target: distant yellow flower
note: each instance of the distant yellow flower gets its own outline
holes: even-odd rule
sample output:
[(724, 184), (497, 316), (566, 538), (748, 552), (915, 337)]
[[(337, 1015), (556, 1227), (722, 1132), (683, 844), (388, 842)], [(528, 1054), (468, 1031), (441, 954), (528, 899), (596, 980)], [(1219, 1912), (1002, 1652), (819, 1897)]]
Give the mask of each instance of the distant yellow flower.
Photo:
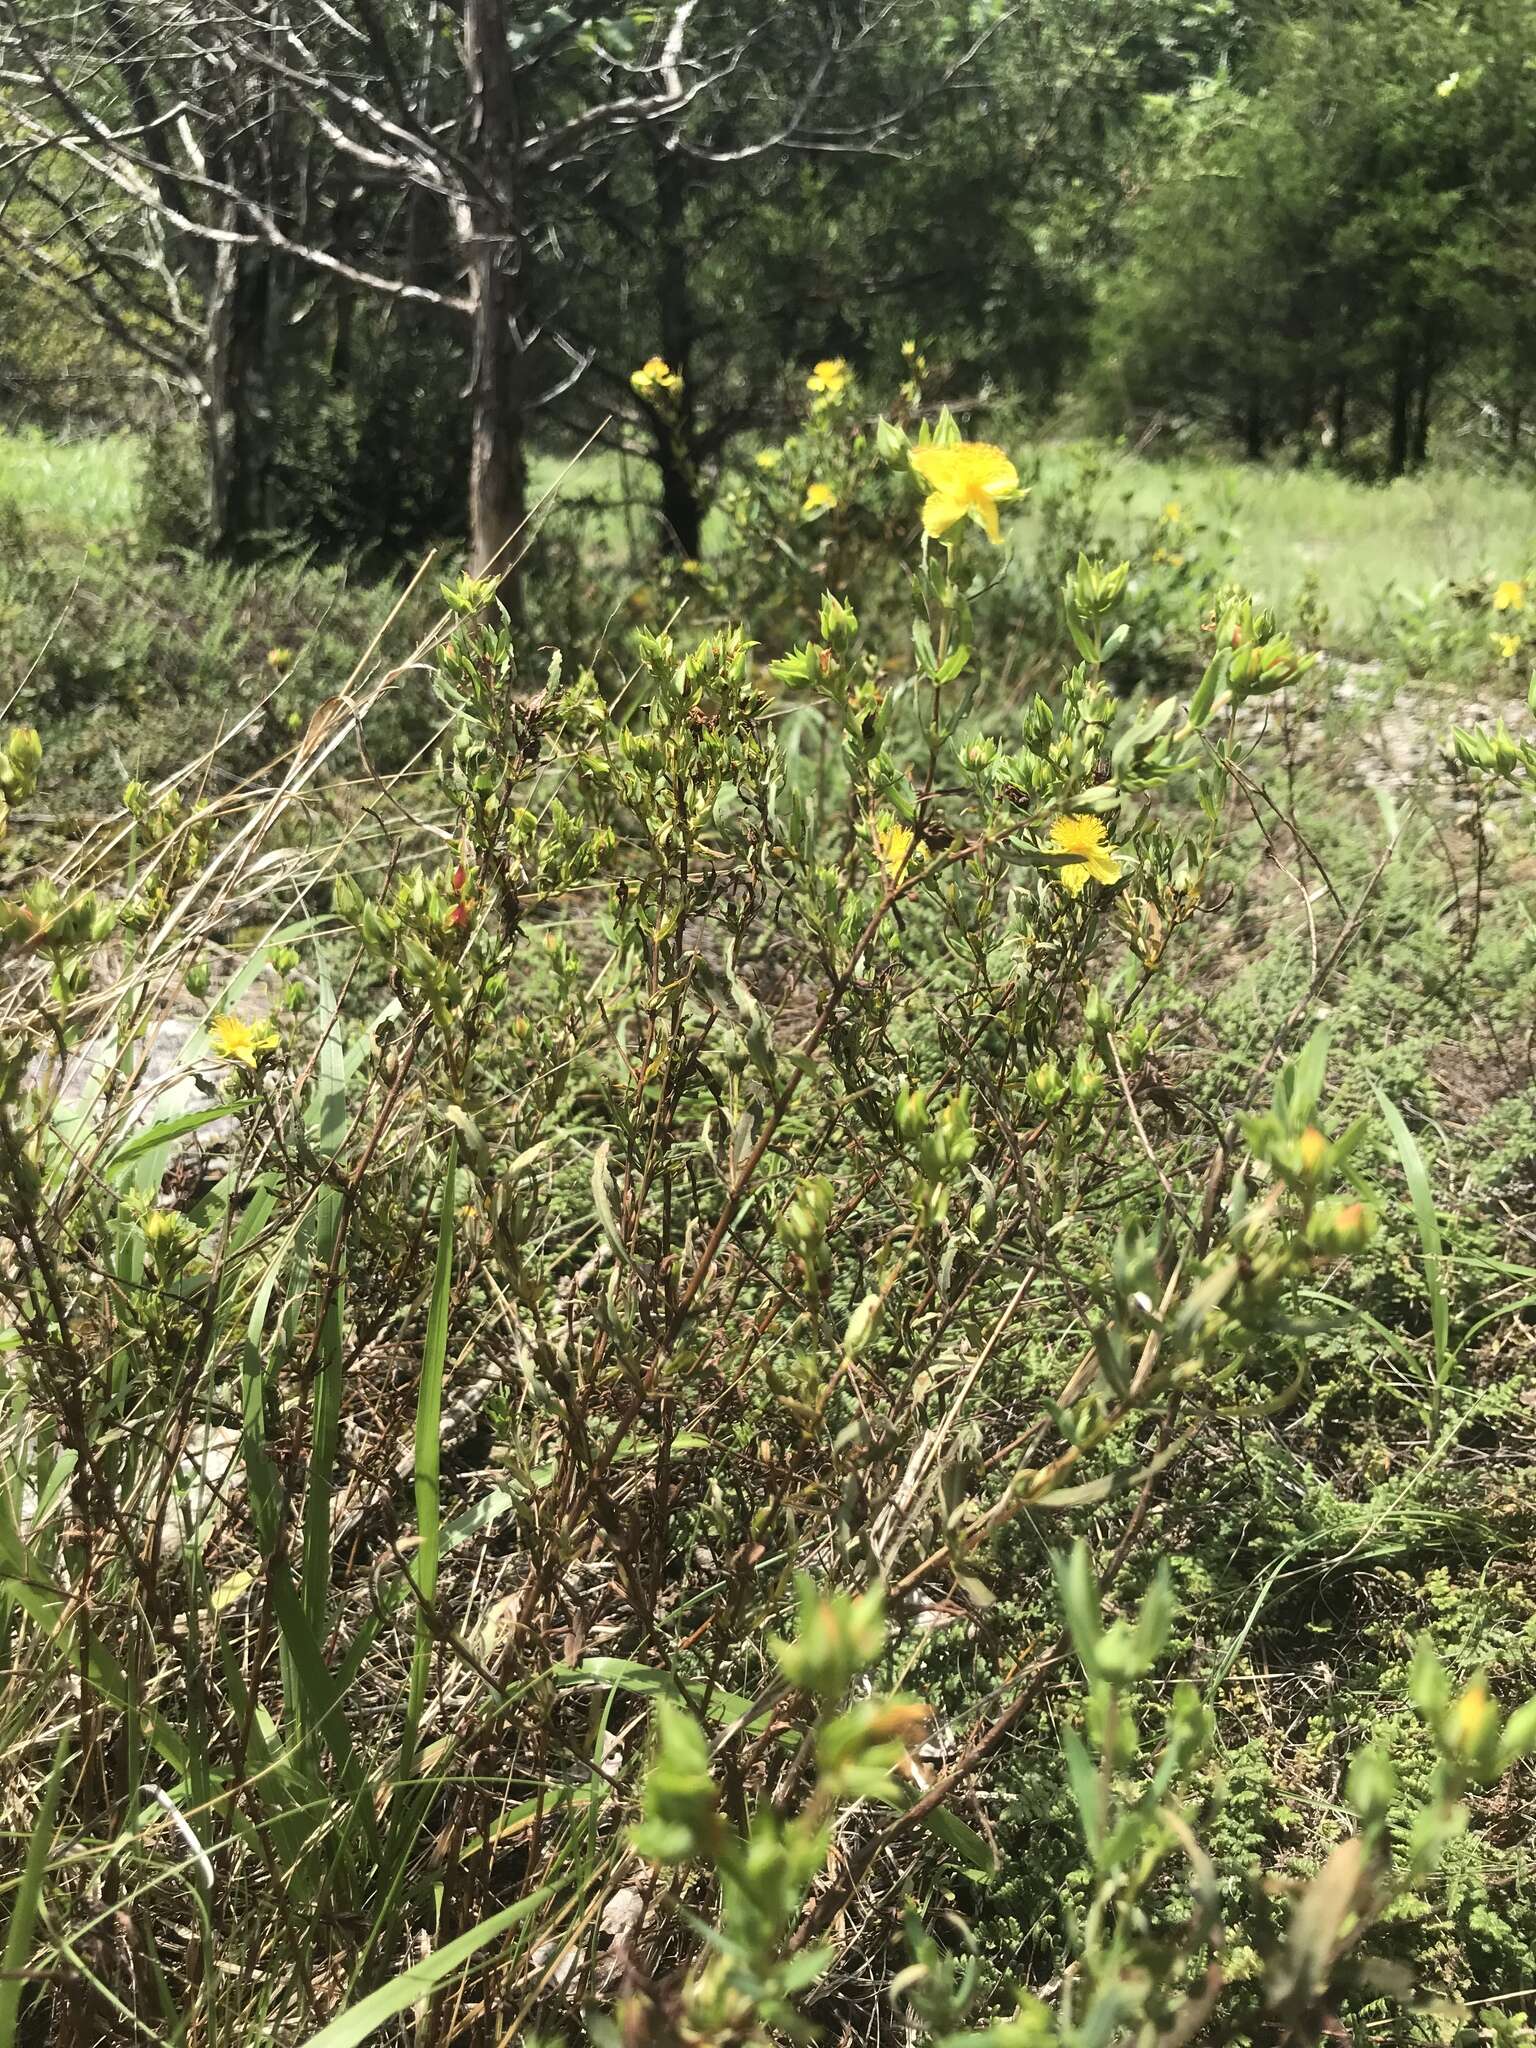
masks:
[(696, 577), (702, 574), (702, 562), (696, 558), (684, 558), (679, 565), (682, 574), (692, 577)]
[(915, 830), (889, 811), (882, 811), (874, 818), (871, 829), (875, 852), (890, 882), (898, 881), (914, 856), (921, 861), (927, 850), (918, 839)]
[(1522, 643), (1520, 635), (1512, 633), (1496, 633), (1489, 636), (1491, 642), (1501, 657), (1506, 660), (1514, 660), (1519, 653)]
[(917, 351), (917, 345), (915, 339), (907, 339), (901, 343), (901, 355), (909, 359), (915, 356)]
[(769, 447), (761, 450), (756, 454), (755, 460), (758, 467), (766, 471), (771, 471), (778, 466), (782, 458), (782, 451), (776, 448)]
[(1437, 96), (1443, 99), (1448, 98), (1456, 91), (1461, 81), (1461, 75), (1459, 71), (1453, 71), (1448, 76), (1438, 83), (1435, 89)]
[(1182, 567), (1185, 563), (1186, 557), (1182, 551), (1174, 551), (1167, 556), (1168, 565), (1174, 567)]
[(659, 356), (653, 356), (639, 369), (632, 374), (630, 380), (632, 388), (642, 397), (650, 397), (656, 393), (674, 394), (682, 389), (683, 380), (680, 374), (673, 371), (667, 361)]
[(841, 395), (850, 380), (851, 372), (845, 359), (839, 358), (818, 360), (807, 380), (807, 390), (831, 398)]
[(1183, 516), (1180, 501), (1172, 500), (1165, 504), (1160, 515), (1163, 522), (1170, 524), (1178, 524)]
[(837, 503), (837, 496), (830, 486), (822, 482), (812, 482), (806, 492), (802, 509), (806, 515), (815, 515), (833, 508)]
[(1524, 580), (1506, 579), (1497, 584), (1493, 597), (1493, 607), (1497, 612), (1521, 611), (1525, 608), (1526, 586)]
[(277, 1033), (268, 1022), (253, 1025), (232, 1013), (223, 1013), (213, 1018), (208, 1028), (208, 1037), (214, 1049), (221, 1057), (254, 1072), (264, 1056), (276, 1048), (278, 1042)]
[(1070, 814), (1057, 819), (1050, 829), (1051, 848), (1056, 852), (1076, 855), (1076, 859), (1055, 870), (1058, 878), (1075, 897), (1090, 879), (1110, 886), (1121, 878), (1122, 870), (1101, 820), (1089, 814)]
[(275, 671), (280, 673), (285, 670), (292, 664), (294, 657), (293, 650), (285, 646), (272, 646), (267, 653), (266, 659), (269, 666)]
[(1019, 482), (1017, 470), (1005, 454), (991, 443), (961, 442), (917, 447), (910, 456), (913, 469), (931, 488), (923, 508), (924, 532), (936, 538), (966, 516), (976, 519), (995, 545), (1001, 540), (997, 503), (1017, 493)]

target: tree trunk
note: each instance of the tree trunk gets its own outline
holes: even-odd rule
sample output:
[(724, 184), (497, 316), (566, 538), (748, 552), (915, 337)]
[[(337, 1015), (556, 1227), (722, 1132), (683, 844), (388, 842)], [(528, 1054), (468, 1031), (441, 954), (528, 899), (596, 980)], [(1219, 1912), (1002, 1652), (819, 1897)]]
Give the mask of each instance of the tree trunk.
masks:
[(1309, 466), (1314, 450), (1316, 403), (1316, 395), (1312, 382), (1309, 378), (1304, 385), (1299, 398), (1297, 421), (1297, 443), (1294, 466), (1299, 470)]
[(1415, 397), (1412, 428), (1411, 461), (1415, 469), (1422, 468), (1427, 462), (1429, 436), (1432, 408), (1432, 392), (1434, 380), (1434, 366), (1432, 358), (1427, 352), (1422, 361)]
[(662, 433), (658, 458), (662, 484), (662, 522), (667, 545), (684, 561), (696, 560), (700, 554), (704, 509), (700, 501), (695, 472), (672, 438)]
[(661, 476), (663, 539), (685, 561), (699, 557), (704, 511), (694, 445), (695, 407), (692, 372), (696, 325), (685, 217), (688, 190), (686, 165), (653, 132), (650, 141), (657, 208), (656, 288), (662, 356), (683, 381), (670, 414), (656, 416), (657, 461)]
[(274, 419), (271, 393), (272, 281), (270, 260), (227, 243), (218, 245), (207, 299), (208, 331), (204, 373), (207, 516), (210, 549), (217, 554), (239, 558), (253, 553), (256, 540), (272, 524), (269, 497)]
[(1394, 371), (1391, 401), (1388, 456), (1388, 475), (1394, 479), (1404, 474), (1407, 467), (1410, 449), (1412, 382), (1407, 355), (1405, 351), (1400, 354)]
[(470, 277), (472, 305), (471, 427), (469, 497), (470, 566), (473, 574), (507, 571), (508, 584), (515, 590), (516, 542), (528, 513), (523, 417), (518, 400), (520, 370), (512, 331), (513, 285), (495, 238), (482, 227), (473, 235)]
[(516, 189), (517, 121), (503, 0), (468, 0), (465, 9), (466, 62), (474, 114), (473, 142), (475, 173), (460, 215), (460, 236), (470, 290), (472, 333), (469, 535), (471, 568), (474, 573), (503, 572), (503, 601), (515, 610), (517, 542), (527, 515), (525, 428), (520, 360), (514, 329), (521, 291)]
[(1332, 412), (1333, 454), (1336, 461), (1343, 463), (1346, 454), (1348, 419), (1348, 389), (1347, 380), (1341, 376), (1334, 389)]
[(1255, 388), (1250, 391), (1243, 422), (1245, 454), (1248, 460), (1256, 462), (1262, 460), (1264, 451), (1264, 424), (1260, 398)]

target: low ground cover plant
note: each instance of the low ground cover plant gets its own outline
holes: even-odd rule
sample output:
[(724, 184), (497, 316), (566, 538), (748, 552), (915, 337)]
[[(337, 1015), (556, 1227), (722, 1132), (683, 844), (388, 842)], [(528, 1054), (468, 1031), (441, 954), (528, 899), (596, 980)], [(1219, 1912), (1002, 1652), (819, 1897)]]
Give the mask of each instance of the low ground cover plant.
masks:
[[(818, 363), (806, 430), (747, 482), (717, 563), (591, 663), (516, 631), (490, 580), (449, 580), (443, 624), (396, 675), (318, 707), (270, 778), (129, 786), (118, 833), (7, 884), (0, 1115), (0, 1282), (7, 1410), (0, 1464), (1, 1741), (12, 1764), (0, 2040), (753, 2042), (906, 2036), (967, 2045), (1519, 2039), (1535, 1934), (1529, 1859), (1534, 1609), (1518, 1563), (1532, 1517), (1512, 1476), (1529, 1457), (1529, 1258), (1508, 1215), (1529, 1183), (1529, 946), (1484, 902), (1523, 816), (1429, 762), (1435, 800), (1375, 780), (1329, 720), (1332, 668), (1190, 548), (1165, 506), (1138, 563), (1075, 554), (1052, 598), (1065, 658), (1020, 665), (1005, 546), (1028, 467), (915, 403), (861, 425), (846, 364)], [(378, 769), (369, 721), (431, 690), (431, 773)], [(1443, 1219), (1447, 1074), (1479, 1094), (1459, 1125), (1480, 1155), (1464, 1233)], [(18, 727), (0, 764), (13, 831), (48, 794), (48, 748)], [(1462, 774), (1529, 770), (1512, 738), (1453, 742)], [(1471, 1006), (1504, 1075), (1442, 1063)]]

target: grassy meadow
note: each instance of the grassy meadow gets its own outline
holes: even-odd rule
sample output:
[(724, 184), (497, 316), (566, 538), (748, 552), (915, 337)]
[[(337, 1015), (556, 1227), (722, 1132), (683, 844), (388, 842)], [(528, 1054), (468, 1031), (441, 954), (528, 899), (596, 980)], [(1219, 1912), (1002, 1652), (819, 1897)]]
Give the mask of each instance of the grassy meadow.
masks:
[[(1060, 487), (1075, 454), (1089, 453), (1103, 522), (1112, 533), (1133, 521), (1152, 521), (1169, 502), (1179, 505), (1188, 523), (1210, 532), (1235, 577), (1273, 604), (1289, 608), (1310, 578), (1338, 638), (1367, 653), (1393, 601), (1518, 570), (1536, 550), (1536, 489), (1520, 480), (1444, 465), (1382, 485), (1355, 482), (1324, 466), (1279, 470), (1212, 458), (1147, 458), (1087, 444), (1045, 444), (1038, 452), (1038, 488)], [(51, 541), (88, 545), (133, 529), (140, 445), (126, 433), (59, 443), (36, 433), (0, 433), (0, 503), (12, 505), (30, 531)], [(599, 447), (584, 455), (540, 454), (531, 464), (530, 493), (536, 504), (592, 505), (596, 543), (618, 559), (649, 546), (656, 500), (641, 467)], [(1026, 504), (1020, 530), (1028, 536), (1034, 516)]]

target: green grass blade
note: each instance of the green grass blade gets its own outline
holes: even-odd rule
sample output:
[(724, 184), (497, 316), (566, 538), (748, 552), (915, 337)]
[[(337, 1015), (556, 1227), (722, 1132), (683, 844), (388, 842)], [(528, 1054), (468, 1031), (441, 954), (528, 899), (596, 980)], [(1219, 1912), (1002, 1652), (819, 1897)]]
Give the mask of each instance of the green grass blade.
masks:
[(1449, 1304), (1444, 1282), (1444, 1252), (1431, 1186), (1422, 1153), (1396, 1106), (1379, 1087), (1376, 1092), (1406, 1178), (1421, 1245), (1434, 1343), (1435, 1416), (1438, 1421), (1439, 1398), (1449, 1378), (1453, 1361), (1449, 1341)]
[(169, 1148), (175, 1140), (215, 1121), (236, 1115), (251, 1106), (253, 1098), (243, 1097), (192, 1110), (150, 1126), (127, 1139), (114, 1149), (106, 1163), (106, 1171), (118, 1169), (161, 1147)]
[[(313, 1392), (309, 1481), (304, 1504), (301, 1583), (304, 1610), (316, 1638), (324, 1638), (331, 1563), (331, 1504), (343, 1399), (344, 1259), (338, 1263), (334, 1285), (321, 1278), (325, 1292)], [(307, 1120), (315, 1150), (328, 1157), (336, 1151), (346, 1130), (344, 1055), (331, 980), (322, 962), (318, 977), (325, 1033), (320, 1052), (317, 1083)], [(316, 1202), (315, 1249), (316, 1272), (325, 1277), (331, 1269), (343, 1220), (343, 1199), (339, 1188), (325, 1186)]]
[(22, 1974), (29, 1959), (48, 1858), (53, 1844), (57, 1809), (68, 1756), (68, 1737), (60, 1737), (37, 1817), (31, 1831), (0, 1957), (0, 2048), (15, 2048), (21, 2001), (26, 1981)]
[(543, 1887), (475, 1926), (418, 1964), (410, 1967), (310, 2036), (301, 2048), (357, 2048), (380, 2028), (453, 1978), (477, 1953), (553, 1896), (554, 1887)]
[(438, 1247), (422, 1360), (415, 1428), (415, 1499), (418, 1528), (418, 1545), (413, 1575), (419, 1603), (405, 1728), (401, 1747), (401, 1775), (410, 1774), (418, 1729), (430, 1668), (433, 1640), (428, 1611), (436, 1595), (441, 1538), (440, 1476), (442, 1392), (448, 1340), (454, 1257), (454, 1203), (457, 1168), (457, 1140), (450, 1137), (440, 1200)]

